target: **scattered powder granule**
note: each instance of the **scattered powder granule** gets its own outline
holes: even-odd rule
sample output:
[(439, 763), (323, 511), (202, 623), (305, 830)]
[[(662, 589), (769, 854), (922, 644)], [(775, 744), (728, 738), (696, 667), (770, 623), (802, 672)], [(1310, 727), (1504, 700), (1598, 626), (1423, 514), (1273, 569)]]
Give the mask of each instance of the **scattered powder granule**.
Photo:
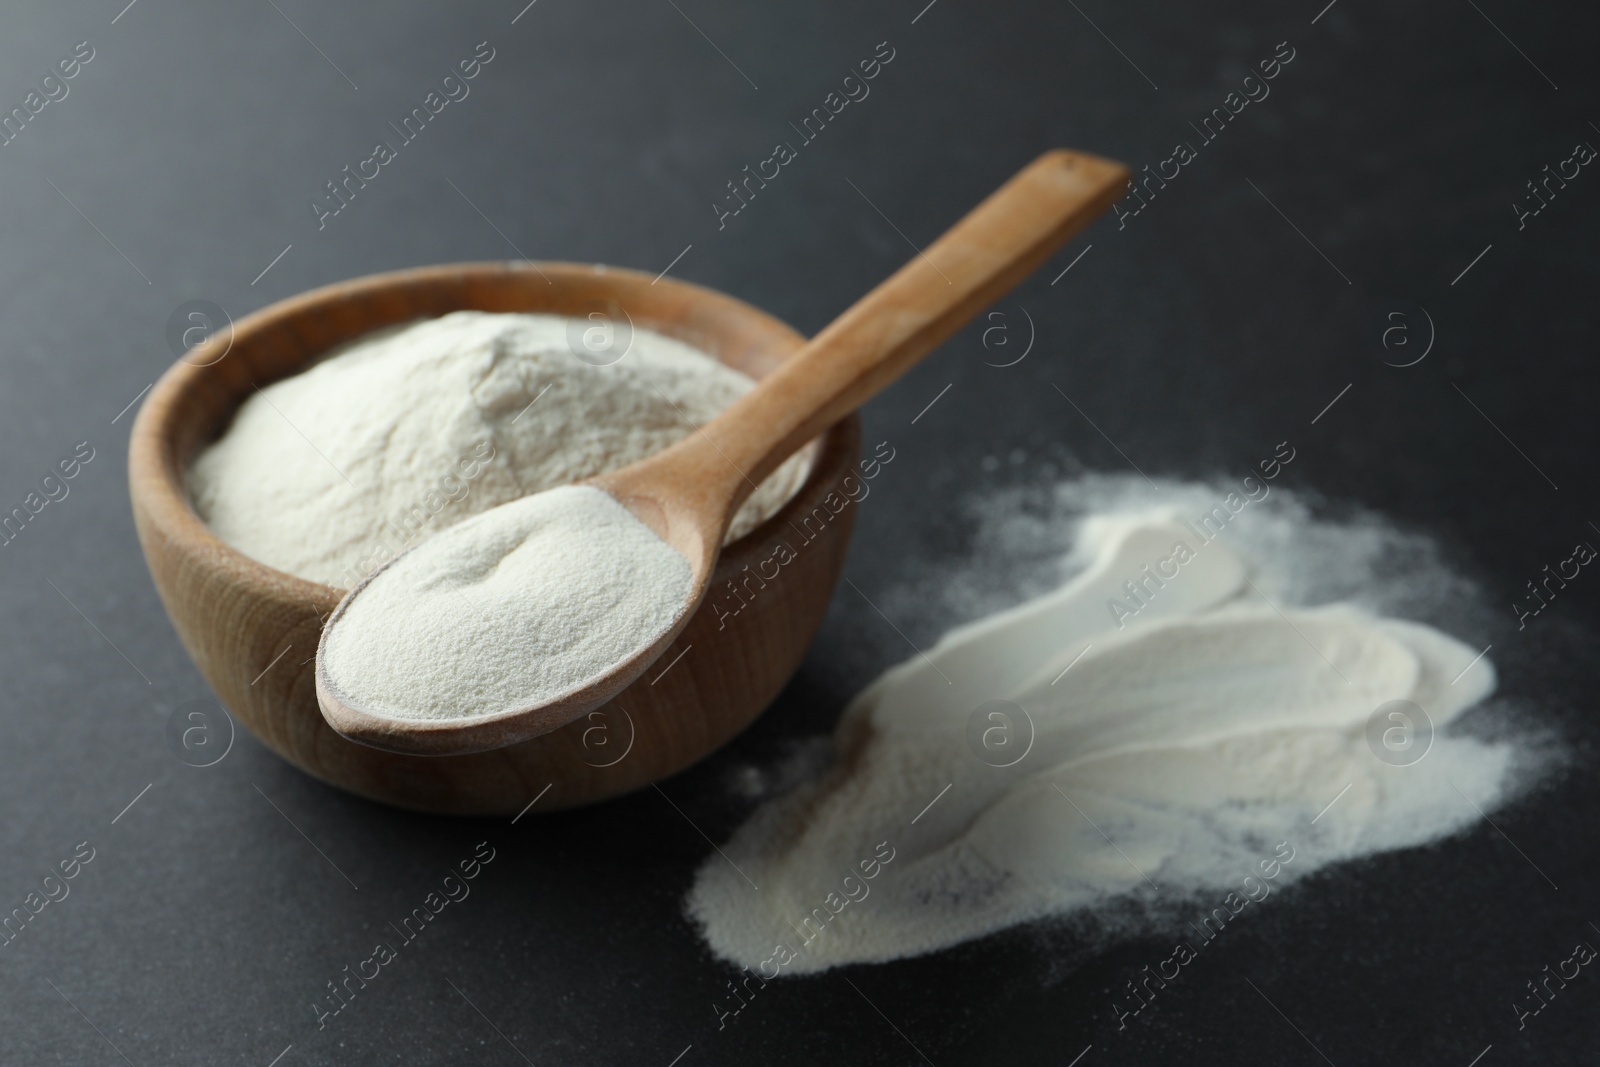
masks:
[[(788, 794), (765, 802), (699, 872), (686, 906), (715, 954), (769, 978), (928, 953), (1019, 924), (1092, 914), (1145, 916), (1145, 927), (1196, 899), (1212, 902), (1258, 869), (1284, 885), (1331, 863), (1432, 841), (1475, 824), (1515, 789), (1519, 751), (1511, 744), (1454, 730), (1455, 720), (1494, 690), (1495, 670), (1479, 651), (1427, 625), (1384, 617), (1367, 605), (1402, 588), (1449, 601), (1460, 584), (1436, 566), (1416, 565), (1404, 584), (1380, 577), (1403, 540), (1368, 525), (1315, 523), (1290, 496), (1235, 517), (1225, 534), (1206, 538), (1182, 518), (1206, 513), (1215, 492), (1189, 485), (1112, 500), (1107, 481), (1090, 479), (1066, 492), (1096, 499), (1097, 511), (1075, 513), (1077, 574), (1054, 591), (960, 627), (886, 673), (853, 700), (835, 732), (833, 767)], [(1042, 523), (1036, 513), (1018, 512), (1019, 527), (979, 541), (1022, 547)], [(1295, 593), (1304, 586), (1343, 587), (1346, 602), (1308, 605)], [(974, 562), (975, 584), (1010, 567), (999, 559)], [(1419, 747), (1387, 752), (1383, 737)], [(935, 599), (958, 585), (945, 575)]]

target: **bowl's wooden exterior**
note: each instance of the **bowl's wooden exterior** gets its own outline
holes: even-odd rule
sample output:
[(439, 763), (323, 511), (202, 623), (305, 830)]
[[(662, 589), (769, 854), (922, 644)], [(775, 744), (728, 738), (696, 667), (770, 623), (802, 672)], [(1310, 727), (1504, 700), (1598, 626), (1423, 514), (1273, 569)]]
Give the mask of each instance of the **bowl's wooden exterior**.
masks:
[[(853, 472), (859, 451), (859, 424), (853, 415), (824, 435), (808, 481), (782, 512), (723, 551), (708, 599), (659, 664), (609, 704), (551, 734), (495, 751), (465, 756), (412, 757), (368, 748), (337, 735), (325, 722), (313, 691), (314, 657), (322, 624), (343, 592), (259, 564), (214, 537), (192, 509), (185, 487), (186, 472), (197, 451), (216, 437), (255, 388), (294, 374), (332, 347), (376, 328), (463, 309), (584, 315), (613, 303), (635, 323), (684, 340), (759, 378), (803, 344), (796, 331), (757, 309), (717, 292), (632, 271), (576, 264), (480, 263), (424, 268), (357, 279), (301, 295), (254, 313), (172, 366), (153, 389), (132, 426), (130, 488), (138, 535), (157, 589), (186, 649), (229, 710), (264, 743), (306, 772), (356, 794), (411, 809), (454, 814), (515, 814), (548, 787), (534, 812), (580, 805), (636, 789), (692, 764), (737, 734), (772, 700), (797, 667), (820, 622), (843, 563), (855, 509), (847, 506), (807, 542), (797, 527)], [(713, 605), (725, 583), (772, 556), (778, 541), (787, 541), (797, 555), (759, 588), (738, 615), (719, 620)]]

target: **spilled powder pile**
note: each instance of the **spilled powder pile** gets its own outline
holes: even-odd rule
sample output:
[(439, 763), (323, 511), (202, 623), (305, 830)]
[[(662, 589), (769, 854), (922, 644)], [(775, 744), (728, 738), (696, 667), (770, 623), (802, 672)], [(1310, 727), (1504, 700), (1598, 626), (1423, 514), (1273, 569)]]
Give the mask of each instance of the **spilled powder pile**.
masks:
[(589, 486), (566, 486), (514, 501), (460, 523), (426, 541), (371, 581), (326, 631), (321, 658), (329, 680), (342, 696), (372, 713), (400, 718), (459, 718), (541, 704), (574, 689), (663, 634), (683, 611), (692, 579), (687, 561), (605, 492)]
[[(311, 580), (349, 589), (373, 568), (430, 534), (505, 502), (624, 466), (668, 446), (708, 421), (754, 385), (752, 379), (681, 342), (642, 328), (615, 344), (624, 354), (589, 355), (583, 339), (594, 324), (562, 317), (463, 311), (363, 337), (295, 376), (268, 386), (242, 405), (224, 436), (196, 458), (188, 483), (197, 513), (222, 540), (263, 563)], [(733, 518), (728, 541), (746, 534), (782, 507), (805, 479), (809, 460), (801, 453), (772, 473)]]
[[(1045, 508), (1013, 511), (1014, 529), (980, 531), (980, 546), (1008, 543), (1024, 556), (1063, 514), (1077, 528), (1076, 575), (1054, 591), (953, 630), (932, 647), (888, 671), (852, 702), (835, 733), (835, 765), (820, 778), (764, 804), (699, 873), (686, 905), (715, 954), (768, 978), (928, 953), (1022, 923), (1095, 914), (1143, 916), (1127, 934), (1146, 933), (1198, 899), (1212, 904), (1254, 870), (1271, 870), (1278, 887), (1333, 862), (1435, 840), (1480, 820), (1511, 791), (1518, 752), (1450, 729), (1450, 723), (1494, 689), (1493, 666), (1473, 648), (1429, 626), (1380, 616), (1372, 607), (1409, 588), (1429, 610), (1460, 600), (1460, 585), (1414, 544), (1371, 523), (1314, 522), (1286, 492), (1232, 516), (1222, 534), (1204, 534), (1192, 524), (1228, 491), (1176, 485), (1151, 494), (1115, 479), (1093, 478), (1063, 486)], [(1383, 559), (1403, 555), (1413, 570), (1404, 583), (1389, 583)], [(1020, 588), (1029, 582), (998, 559), (990, 576)], [(969, 600), (978, 583), (946, 580), (934, 601), (958, 591)], [(1331, 588), (1346, 602), (1303, 606)]]

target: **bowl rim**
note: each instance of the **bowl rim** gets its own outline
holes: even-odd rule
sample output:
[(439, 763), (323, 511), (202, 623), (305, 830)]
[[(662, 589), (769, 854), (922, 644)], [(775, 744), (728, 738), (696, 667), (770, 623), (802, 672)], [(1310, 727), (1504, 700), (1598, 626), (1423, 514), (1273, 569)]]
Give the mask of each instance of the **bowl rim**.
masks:
[[(179, 358), (161, 374), (141, 404), (131, 427), (128, 464), (130, 492), (135, 508), (181, 555), (202, 557), (231, 580), (280, 597), (321, 605), (323, 621), (348, 591), (296, 575), (253, 558), (217, 536), (195, 510), (186, 480), (194, 457), (180, 463), (173, 435), (189, 396), (206, 386), (205, 373), (222, 361), (241, 340), (274, 325), (323, 310), (339, 302), (392, 289), (536, 272), (576, 279), (614, 278), (631, 285), (660, 286), (721, 310), (798, 347), (807, 342), (804, 334), (761, 308), (719, 290), (689, 282), (607, 264), (538, 260), (488, 260), (446, 263), (367, 274), (313, 288), (266, 305), (233, 322), (225, 335), (215, 334), (189, 353), (196, 361)], [(724, 557), (737, 547), (763, 539), (793, 503), (820, 479), (835, 476), (822, 461), (854, 418), (853, 414), (830, 427), (817, 440), (818, 448), (806, 477), (786, 504), (747, 534), (723, 547)], [(286, 375), (258, 385), (286, 379), (310, 367), (313, 358)], [(222, 426), (227, 427), (242, 402), (233, 403)], [(212, 360), (200, 361), (219, 347), (224, 350)], [(359, 333), (330, 347), (357, 339)]]

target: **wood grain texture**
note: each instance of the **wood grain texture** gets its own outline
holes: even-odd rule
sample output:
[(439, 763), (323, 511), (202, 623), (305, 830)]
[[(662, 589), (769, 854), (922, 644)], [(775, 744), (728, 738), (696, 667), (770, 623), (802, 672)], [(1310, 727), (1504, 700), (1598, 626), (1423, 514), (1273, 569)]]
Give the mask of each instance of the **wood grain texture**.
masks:
[(432, 757), (396, 754), (357, 744), (332, 731), (316, 705), (313, 658), (324, 622), (344, 591), (298, 578), (247, 558), (212, 535), (193, 511), (185, 487), (187, 468), (199, 450), (223, 431), (239, 405), (259, 387), (296, 373), (332, 347), (377, 328), (464, 309), (582, 315), (620, 305), (635, 323), (688, 342), (755, 378), (765, 377), (805, 344), (805, 338), (771, 316), (721, 293), (643, 273), (578, 264), (479, 263), (424, 268), (357, 279), (304, 294), (256, 312), (170, 368), (152, 390), (133, 425), (129, 461), (130, 491), (138, 535), (156, 586), (184, 646), (230, 712), (267, 746), (315, 777), (365, 797), (416, 810), (460, 814), (514, 814), (550, 786), (532, 812), (576, 806), (628, 792), (689, 766), (733, 737), (767, 706), (797, 668), (823, 616), (842, 567), (854, 516), (853, 504), (834, 512), (859, 456), (859, 423), (850, 415), (821, 435), (810, 477), (780, 513), (721, 553), (712, 588), (746, 577), (783, 542), (795, 557), (759, 587), (738, 615), (719, 617), (708, 601), (661, 657), (664, 673), (649, 671), (607, 704), (552, 733), (487, 753)]

